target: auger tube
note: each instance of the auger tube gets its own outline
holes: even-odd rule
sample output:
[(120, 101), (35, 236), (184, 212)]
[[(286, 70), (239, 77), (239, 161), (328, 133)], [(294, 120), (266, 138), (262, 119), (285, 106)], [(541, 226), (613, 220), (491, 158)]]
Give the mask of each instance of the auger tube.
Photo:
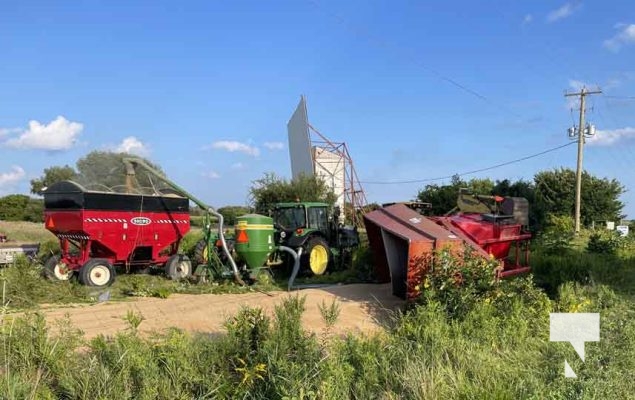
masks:
[(227, 247), (223, 231), (223, 226), (224, 220), (223, 216), (212, 207), (206, 204), (172, 181), (145, 162), (143, 159), (135, 157), (127, 157), (123, 159), (126, 170), (126, 174), (129, 179), (136, 176), (135, 165), (140, 165), (153, 175), (167, 184), (185, 197), (191, 200), (198, 206), (219, 219), (219, 226), (218, 230), (224, 254), (225, 254), (230, 262), (235, 279), (241, 285), (246, 286), (245, 282), (242, 280), (236, 264)]
[(235, 280), (241, 285), (246, 286), (245, 282), (241, 278), (236, 264), (228, 249), (225, 239), (223, 231), (224, 220), (223, 216), (211, 207), (208, 206), (208, 212), (218, 218), (219, 224), (218, 230), (219, 236), (222, 246), (223, 251), (230, 263), (234, 276)]
[(301, 254), (303, 249), (299, 248), (297, 252), (291, 248), (284, 246), (279, 246), (278, 249), (279, 250), (288, 252), (294, 259), (294, 264), (291, 276), (288, 282), (288, 291), (291, 291), (292, 287), (293, 287), (293, 283), (299, 271), (300, 261)]

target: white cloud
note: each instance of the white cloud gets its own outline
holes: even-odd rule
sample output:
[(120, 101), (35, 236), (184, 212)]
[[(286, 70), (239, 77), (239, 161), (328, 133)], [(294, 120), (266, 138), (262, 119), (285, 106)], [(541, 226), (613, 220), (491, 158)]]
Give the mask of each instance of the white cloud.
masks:
[(555, 22), (562, 19), (566, 18), (573, 14), (578, 8), (578, 5), (570, 3), (566, 3), (557, 9), (553, 10), (547, 14), (546, 18), (547, 22)]
[(262, 145), (265, 147), (270, 150), (281, 150), (285, 147), (283, 142), (266, 142)]
[(245, 170), (246, 169), (246, 165), (241, 162), (237, 162), (237, 163), (232, 164), (231, 167), (232, 170), (241, 171)]
[(25, 177), (25, 172), (23, 168), (19, 166), (13, 166), (10, 172), (4, 172), (0, 173), (0, 190), (8, 186), (17, 183)]
[(7, 140), (5, 144), (10, 147), (22, 149), (39, 149), (52, 151), (69, 150), (76, 142), (83, 129), (83, 124), (69, 121), (62, 116), (59, 116), (48, 124), (43, 124), (34, 120), (29, 121), (29, 128), (21, 132), (19, 137)]
[(256, 147), (252, 146), (248, 144), (237, 141), (230, 141), (224, 140), (215, 142), (210, 146), (214, 149), (219, 149), (224, 150), (230, 152), (240, 152), (252, 156), (257, 156), (260, 154), (260, 150)]
[(0, 137), (3, 137), (12, 134), (21, 132), (23, 130), (20, 128), (0, 128)]
[(210, 179), (218, 179), (222, 176), (216, 172), (214, 171), (210, 171), (208, 172), (202, 174), (202, 175), (207, 178)]
[(115, 149), (116, 152), (126, 153), (133, 154), (144, 157), (149, 155), (150, 151), (148, 147), (142, 142), (132, 135), (123, 139), (122, 141)]
[(631, 127), (622, 128), (611, 130), (597, 130), (595, 135), (585, 140), (589, 145), (608, 146), (616, 144), (625, 140), (631, 139), (635, 138), (635, 128)]
[(635, 44), (635, 24), (618, 24), (614, 27), (621, 30), (611, 38), (604, 41), (603, 44), (604, 47), (614, 52), (618, 52), (621, 48), (623, 46), (630, 44)]
[(526, 25), (532, 22), (533, 20), (533, 16), (530, 14), (526, 14), (523, 19), (522, 25)]

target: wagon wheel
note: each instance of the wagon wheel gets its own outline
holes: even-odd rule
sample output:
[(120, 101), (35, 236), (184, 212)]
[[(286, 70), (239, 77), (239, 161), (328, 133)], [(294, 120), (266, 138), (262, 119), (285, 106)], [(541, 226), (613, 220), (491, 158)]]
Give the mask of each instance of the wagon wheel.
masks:
[(68, 268), (68, 265), (63, 261), (61, 261), (60, 256), (54, 255), (47, 259), (44, 265), (44, 273), (46, 277), (50, 280), (55, 281), (66, 281), (70, 279), (74, 272)]
[(178, 280), (185, 279), (189, 278), (192, 274), (192, 264), (188, 257), (182, 254), (175, 254), (169, 258), (165, 264), (165, 272), (168, 277), (173, 280)]
[(96, 287), (104, 287), (109, 286), (115, 281), (115, 271), (112, 265), (106, 259), (91, 259), (82, 266), (79, 272), (79, 281), (85, 285)]

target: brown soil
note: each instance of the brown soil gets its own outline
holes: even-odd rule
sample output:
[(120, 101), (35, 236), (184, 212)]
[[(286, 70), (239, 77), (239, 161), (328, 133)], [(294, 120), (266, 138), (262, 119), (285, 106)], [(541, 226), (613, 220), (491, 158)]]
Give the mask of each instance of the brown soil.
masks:
[(43, 311), (49, 325), (55, 331), (55, 322), (68, 316), (73, 326), (82, 330), (88, 339), (100, 334), (111, 335), (127, 328), (128, 324), (124, 319), (129, 309), (145, 317), (138, 330), (143, 334), (160, 331), (170, 327), (177, 327), (191, 332), (220, 333), (224, 331), (223, 325), (227, 318), (234, 315), (242, 306), (261, 307), (271, 315), (275, 304), (279, 304), (284, 297), (297, 295), (306, 296), (305, 310), (303, 322), (306, 329), (319, 333), (325, 326), (318, 306), (324, 301), (328, 305), (334, 300), (339, 303), (341, 312), (332, 333), (368, 333), (380, 330), (390, 321), (391, 312), (404, 303), (392, 295), (390, 285), (357, 284), (351, 285), (332, 286), (318, 289), (307, 289), (294, 293), (280, 292), (239, 294), (173, 295), (167, 299), (141, 298), (128, 302), (116, 302), (82, 306), (51, 308)]

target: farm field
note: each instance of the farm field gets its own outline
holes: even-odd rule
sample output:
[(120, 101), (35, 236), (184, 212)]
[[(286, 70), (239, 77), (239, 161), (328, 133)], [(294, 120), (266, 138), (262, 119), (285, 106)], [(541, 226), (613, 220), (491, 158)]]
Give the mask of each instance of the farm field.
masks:
[[(635, 390), (635, 262), (632, 242), (626, 239), (615, 252), (588, 252), (593, 235), (587, 232), (567, 246), (538, 242), (532, 253), (533, 275), (496, 282), (491, 279), (491, 265), (487, 260), (467, 258), (468, 266), (449, 260), (424, 282), (424, 296), (409, 306), (392, 296), (390, 286), (369, 284), (338, 285), (289, 293), (278, 290), (283, 282), (263, 281), (248, 289), (231, 284), (185, 284), (169, 281), (160, 276), (120, 275), (114, 287), (94, 292), (74, 282), (50, 282), (41, 278), (38, 266), (25, 261), (0, 270), (4, 301), (0, 357), (9, 372), (1, 376), (0, 392), (2, 399), (61, 398), (85, 399), (102, 398), (216, 398), (307, 399), (362, 398), (411, 399), (482, 398), (586, 399), (631, 398)], [(601, 342), (587, 343), (584, 363), (569, 344), (549, 342), (549, 312), (599, 312), (601, 316)], [(453, 277), (464, 267), (473, 272), (470, 280), (457, 287)], [(564, 378), (564, 359), (570, 363), (579, 379)]]

